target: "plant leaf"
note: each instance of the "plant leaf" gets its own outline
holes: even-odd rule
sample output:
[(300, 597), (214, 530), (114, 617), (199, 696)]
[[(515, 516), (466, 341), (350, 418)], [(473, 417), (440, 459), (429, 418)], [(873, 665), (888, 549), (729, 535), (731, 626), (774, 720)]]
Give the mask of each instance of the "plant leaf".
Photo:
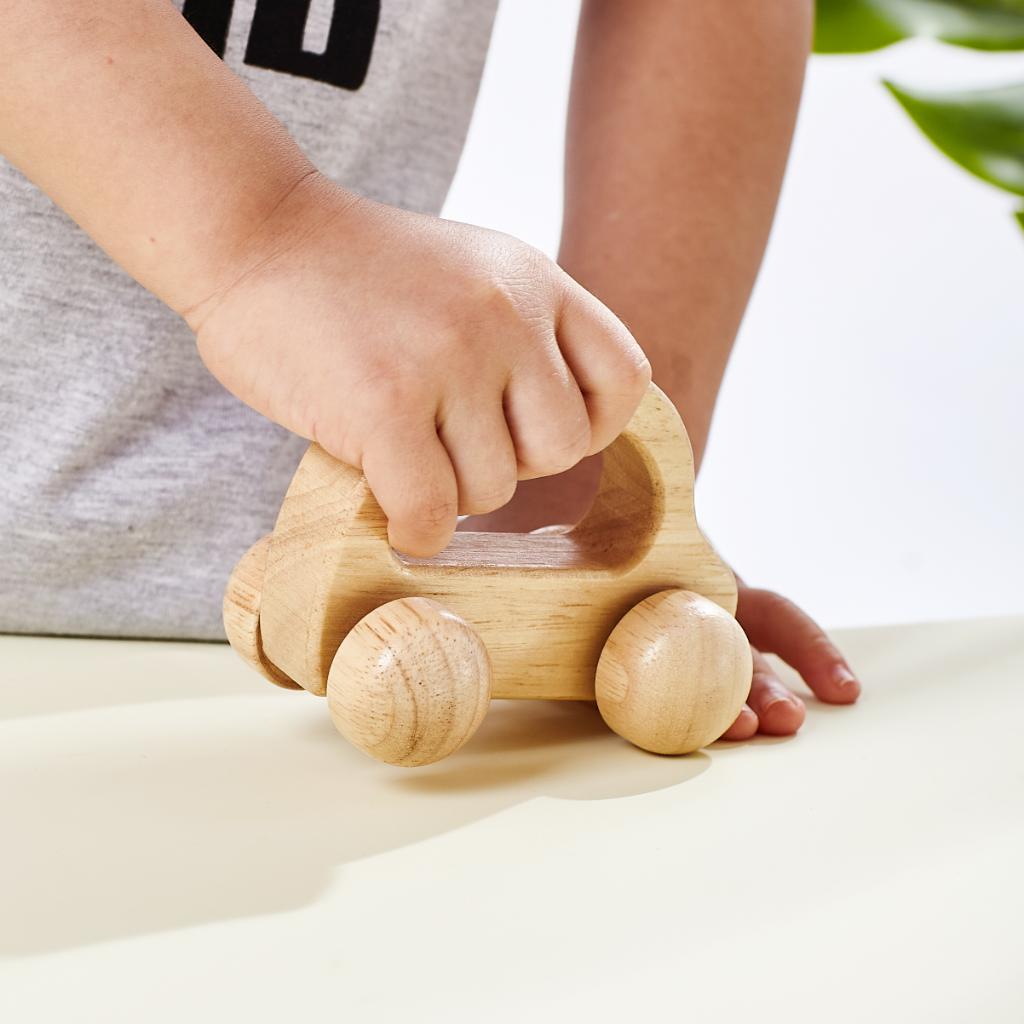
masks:
[(940, 93), (911, 90), (886, 80), (885, 85), (931, 141), (953, 160), (978, 177), (1008, 191), (1024, 196), (1024, 83), (990, 89)]
[(927, 36), (960, 46), (988, 50), (1024, 50), (1024, 0), (817, 0), (815, 50), (820, 53), (861, 52), (878, 49), (912, 36)]
[(858, 53), (880, 49), (906, 38), (907, 34), (899, 21), (886, 14), (881, 5), (869, 0), (817, 0), (814, 40), (814, 50), (818, 53)]

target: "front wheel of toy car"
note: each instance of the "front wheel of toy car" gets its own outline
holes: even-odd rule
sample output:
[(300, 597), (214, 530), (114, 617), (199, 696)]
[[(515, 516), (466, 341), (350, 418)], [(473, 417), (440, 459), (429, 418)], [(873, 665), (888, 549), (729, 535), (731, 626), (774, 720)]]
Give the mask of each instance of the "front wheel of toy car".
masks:
[(595, 689), (599, 711), (611, 729), (637, 746), (661, 754), (686, 754), (718, 739), (736, 719), (748, 695), (752, 676), (752, 658), (748, 640), (734, 617), (709, 599), (685, 590), (667, 590), (655, 594), (635, 605), (617, 624), (605, 644), (598, 663)]
[(466, 621), (429, 598), (413, 597), (391, 601), (369, 612), (344, 638), (334, 658), (328, 675), (327, 700), (334, 727), (355, 746), (384, 763), (405, 767), (423, 766), (440, 760), (461, 748), (478, 729), (488, 709), (491, 692), (491, 666), (484, 643)]

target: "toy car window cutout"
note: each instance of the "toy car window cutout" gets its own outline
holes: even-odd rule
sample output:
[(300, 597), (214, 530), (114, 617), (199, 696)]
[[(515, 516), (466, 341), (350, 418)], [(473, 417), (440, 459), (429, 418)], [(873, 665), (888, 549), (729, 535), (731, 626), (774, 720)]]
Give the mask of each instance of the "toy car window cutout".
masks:
[[(604, 571), (624, 568), (642, 559), (654, 541), (664, 513), (664, 492), (658, 466), (644, 458), (631, 438), (623, 436), (605, 452), (602, 482), (592, 507), (578, 524), (543, 528), (530, 533), (457, 532), (446, 549), (430, 559), (415, 558), (391, 549), (392, 555), (400, 565), (413, 571), (449, 568), (521, 571), (559, 569)], [(630, 486), (621, 486), (628, 479)]]

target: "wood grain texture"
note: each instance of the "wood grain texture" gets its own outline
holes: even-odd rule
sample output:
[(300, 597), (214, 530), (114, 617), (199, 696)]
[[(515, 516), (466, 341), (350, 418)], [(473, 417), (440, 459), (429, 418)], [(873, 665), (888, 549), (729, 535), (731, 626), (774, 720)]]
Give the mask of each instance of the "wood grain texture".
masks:
[(269, 546), (260, 619), (265, 658), (316, 695), (325, 693), (332, 660), (342, 640), (358, 621), (379, 605), (403, 597), (428, 596), (465, 619), (484, 641), (494, 670), (494, 697), (593, 699), (595, 670), (605, 639), (626, 612), (643, 598), (672, 587), (701, 593), (731, 614), (736, 609), (735, 579), (702, 535), (693, 516), (693, 456), (680, 416), (662, 392), (653, 385), (625, 431), (605, 452), (603, 479), (592, 510), (571, 531), (524, 534), (457, 533), (449, 547), (433, 560), (401, 558), (387, 543), (385, 518), (361, 474), (311, 444), (285, 497)]
[(455, 752), (476, 732), (489, 707), (491, 696), (491, 669), (486, 648), (467, 623), (435, 602), (424, 598), (403, 598), (376, 608), (360, 621), (342, 641), (329, 671), (327, 696), (330, 713), (337, 729), (355, 746), (379, 760), (404, 768), (431, 764)]
[(749, 644), (737, 621), (714, 602), (685, 590), (667, 590), (647, 598), (627, 613), (608, 638), (598, 664), (596, 676), (596, 698), (601, 715), (612, 730), (643, 749), (663, 754), (686, 754), (718, 739), (734, 722), (748, 696), (752, 675), (752, 658)]
[(223, 602), (223, 620), (226, 634), (232, 647), (247, 663), (268, 680), (283, 688), (296, 689), (302, 688), (265, 658), (262, 651), (260, 620), (261, 600), (267, 554), (270, 546), (270, 536), (265, 536), (252, 545), (233, 570), (226, 589)]

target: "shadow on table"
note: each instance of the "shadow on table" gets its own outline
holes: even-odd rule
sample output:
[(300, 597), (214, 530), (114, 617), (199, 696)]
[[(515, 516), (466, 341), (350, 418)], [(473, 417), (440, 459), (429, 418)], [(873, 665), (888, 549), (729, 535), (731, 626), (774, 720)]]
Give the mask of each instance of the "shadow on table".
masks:
[(255, 697), (220, 696), (198, 699), (203, 681), (192, 679), (185, 700), (93, 709), (71, 723), (64, 714), (38, 723), (29, 748), (18, 752), (19, 783), (0, 790), (0, 814), (5, 834), (0, 860), (0, 954), (30, 954), (242, 916), (293, 910), (312, 902), (339, 865), (424, 840), (538, 797), (589, 800), (629, 796), (679, 784), (703, 772), (711, 762), (705, 753), (670, 759), (640, 752), (609, 732), (592, 704), (496, 701), (478, 734), (460, 753), (436, 765), (410, 771), (380, 765), (349, 746), (333, 730), (323, 701), (300, 694), (266, 691)]
[[(496, 701), (476, 737), (453, 758), (425, 769), (401, 770), (377, 764), (346, 744), (333, 730), (323, 700), (253, 685), (240, 662), (237, 675), (184, 647), (169, 649), (155, 679), (151, 654), (140, 648), (137, 671), (147, 677), (137, 690), (103, 682), (65, 699), (27, 695), (8, 735), (21, 745), (0, 750), (0, 823), (0, 954), (30, 954), (231, 918), (294, 910), (312, 902), (340, 865), (434, 837), (538, 797), (589, 800), (631, 796), (680, 784), (702, 773), (712, 762), (707, 752), (669, 759), (639, 752), (607, 730), (592, 704)], [(980, 622), (969, 636), (935, 625), (847, 634), (843, 645), (867, 685), (865, 697), (893, 702), (927, 699), (936, 670), (968, 674), (979, 657), (1020, 658), (1020, 639), (998, 623)], [(812, 717), (856, 713), (806, 698)], [(737, 746), (719, 742), (709, 748), (717, 758)], [(755, 746), (791, 742), (758, 737)], [(74, 675), (73, 652), (69, 647), (69, 686)]]

